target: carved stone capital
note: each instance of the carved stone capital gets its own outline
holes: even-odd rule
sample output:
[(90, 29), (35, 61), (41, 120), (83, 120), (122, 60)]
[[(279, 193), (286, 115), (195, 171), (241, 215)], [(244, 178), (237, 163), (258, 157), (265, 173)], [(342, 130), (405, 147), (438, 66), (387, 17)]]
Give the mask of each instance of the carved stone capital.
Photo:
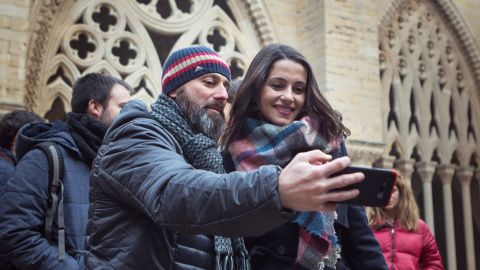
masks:
[(414, 159), (399, 159), (394, 162), (394, 167), (401, 171), (405, 178), (406, 180), (407, 178), (409, 182), (413, 173), (415, 161)]
[(457, 168), (455, 172), (456, 173), (456, 177), (459, 179), (462, 186), (469, 186), (471, 181), (473, 177), (474, 171), (474, 167), (470, 166), (463, 166), (458, 168)]
[(441, 179), (443, 185), (449, 185), (452, 183), (453, 175), (455, 174), (455, 170), (456, 166), (451, 164), (442, 164), (438, 166), (437, 165), (436, 171), (438, 175)]
[(421, 177), (423, 183), (431, 183), (432, 181), (433, 174), (435, 173), (435, 169), (438, 163), (437, 162), (425, 161), (426, 162), (421, 162), (415, 163), (415, 167), (417, 171)]
[(381, 158), (383, 153), (384, 153), (384, 149), (385, 145), (381, 143), (375, 143), (356, 140), (347, 140), (346, 144), (348, 153), (351, 160), (352, 160), (352, 164), (363, 166), (371, 167), (377, 160)]
[(375, 162), (374, 166), (378, 168), (388, 168), (386, 169), (392, 168), (395, 160), (395, 156), (383, 155)]

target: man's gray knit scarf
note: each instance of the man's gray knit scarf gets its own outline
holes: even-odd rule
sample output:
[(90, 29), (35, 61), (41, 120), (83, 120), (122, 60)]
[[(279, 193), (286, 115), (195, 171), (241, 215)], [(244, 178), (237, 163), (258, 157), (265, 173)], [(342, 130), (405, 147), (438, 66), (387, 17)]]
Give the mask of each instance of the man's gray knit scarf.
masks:
[[(169, 132), (173, 134), (180, 144), (186, 158), (194, 168), (205, 170), (221, 174), (225, 173), (221, 156), (214, 141), (193, 129), (181, 110), (174, 100), (166, 95), (161, 94), (155, 103), (151, 104), (151, 113)], [(216, 269), (249, 269), (249, 258), (244, 243), (243, 238), (227, 238), (219, 236), (214, 236), (216, 257)]]

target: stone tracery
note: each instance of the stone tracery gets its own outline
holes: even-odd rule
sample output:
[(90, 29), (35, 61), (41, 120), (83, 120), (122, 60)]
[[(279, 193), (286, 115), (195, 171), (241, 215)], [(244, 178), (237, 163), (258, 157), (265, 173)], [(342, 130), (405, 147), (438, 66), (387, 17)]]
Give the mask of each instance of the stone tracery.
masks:
[[(386, 96), (385, 104), (389, 114), (384, 116), (387, 127), (386, 135), (387, 153), (391, 150), (403, 155), (396, 155), (394, 165), (403, 160), (413, 160), (409, 168), (399, 168), (408, 173), (413, 172), (411, 181), (416, 195), (422, 208), (423, 215), (431, 230), (435, 233), (434, 215), (442, 214), (443, 218), (455, 216), (452, 207), (456, 198), (461, 199), (463, 211), (468, 214), (462, 218), (465, 224), (465, 236), (457, 236), (457, 241), (452, 237), (455, 231), (453, 222), (445, 222), (446, 226), (445, 231), (440, 231), (440, 241), (445, 241), (448, 269), (457, 269), (455, 243), (464, 245), (467, 252), (467, 264), (459, 268), (474, 269), (473, 239), (467, 235), (473, 235), (470, 200), (468, 195), (471, 174), (459, 175), (469, 166), (470, 156), (477, 156), (480, 150), (475, 136), (480, 130), (479, 122), (471, 122), (471, 119), (480, 119), (480, 109), (478, 95), (478, 66), (475, 59), (479, 58), (477, 50), (471, 50), (471, 43), (461, 23), (457, 20), (448, 21), (454, 16), (446, 1), (408, 0), (406, 1), (392, 1), (388, 12), (389, 16), (382, 21), (380, 36), (380, 70), (382, 86)], [(438, 185), (443, 185), (441, 194), (433, 192)], [(454, 190), (460, 180), (464, 181), (461, 190)], [(436, 205), (434, 210), (434, 201), (443, 201), (444, 206)], [(451, 169), (448, 174), (444, 173), (446, 166)], [(450, 16), (445, 20), (446, 12)], [(387, 160), (387, 154), (382, 159)]]
[[(232, 79), (242, 78), (253, 53), (259, 49), (259, 40), (263, 43), (271, 42), (271, 33), (261, 11), (257, 11), (259, 4), (254, 0), (250, 0), (242, 6), (235, 2), (221, 1), (216, 4), (213, 0), (201, 1), (150, 1), (146, 0), (130, 1), (126, 0), (112, 1), (108, 0), (82, 1), (65, 0), (55, 2), (56, 9), (36, 9), (38, 18), (46, 22), (42, 30), (33, 32), (32, 42), (42, 42), (42, 49), (31, 46), (28, 61), (31, 66), (28, 78), (26, 107), (44, 115), (55, 99), (60, 99), (69, 112), (69, 93), (59, 89), (69, 89), (77, 77), (92, 71), (102, 72), (122, 78), (133, 86), (135, 90), (134, 98), (142, 99), (148, 104), (156, 98), (161, 90), (160, 81), (162, 62), (166, 60), (170, 52), (185, 46), (196, 44), (208, 46), (217, 51), (227, 60), (232, 70)], [(251, 19), (253, 28), (249, 29), (243, 24), (238, 26), (233, 13)], [(260, 34), (256, 36), (251, 33)]]

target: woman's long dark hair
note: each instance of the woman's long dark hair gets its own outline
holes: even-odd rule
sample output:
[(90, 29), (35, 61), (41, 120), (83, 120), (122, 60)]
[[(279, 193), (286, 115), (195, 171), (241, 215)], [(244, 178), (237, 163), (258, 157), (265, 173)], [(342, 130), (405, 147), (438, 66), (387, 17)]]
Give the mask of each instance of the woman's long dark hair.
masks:
[(281, 60), (290, 60), (303, 66), (307, 73), (307, 87), (304, 107), (297, 120), (306, 115), (310, 116), (314, 122), (318, 124), (318, 130), (324, 137), (327, 141), (340, 136), (346, 137), (350, 135), (350, 131), (341, 123), (341, 114), (332, 108), (320, 91), (309, 63), (298, 51), (289, 46), (281, 44), (271, 44), (262, 49), (254, 58), (235, 96), (230, 114), (230, 123), (224, 132), (220, 140), (220, 147), (225, 152), (232, 141), (235, 134), (241, 131), (244, 122), (247, 117), (258, 118), (259, 97), (262, 89), (275, 62)]

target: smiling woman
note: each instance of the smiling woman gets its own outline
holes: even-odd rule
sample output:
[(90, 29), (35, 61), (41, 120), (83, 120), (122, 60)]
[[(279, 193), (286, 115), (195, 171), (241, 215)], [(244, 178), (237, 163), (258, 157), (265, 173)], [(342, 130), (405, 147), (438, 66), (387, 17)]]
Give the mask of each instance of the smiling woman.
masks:
[[(263, 165), (273, 164), (283, 167), (298, 153), (314, 149), (319, 149), (335, 158), (347, 155), (343, 140), (351, 132), (341, 123), (341, 114), (333, 109), (321, 93), (308, 62), (298, 51), (286, 45), (274, 44), (263, 48), (253, 60), (236, 94), (230, 113), (230, 124), (226, 129), (220, 141), (224, 154), (226, 171), (251, 171)], [(293, 220), (259, 237), (253, 238), (245, 238), (245, 242), (251, 258), (252, 269), (321, 269), (387, 269), (382, 253), (365, 219), (365, 212), (362, 206), (348, 206), (339, 204), (336, 211), (328, 212), (299, 212)], [(321, 165), (327, 167), (332, 163)]]
[[(308, 115), (312, 120), (320, 134), (328, 141), (340, 137), (350, 136), (350, 131), (342, 124), (340, 113), (333, 109), (321, 93), (314, 77), (313, 71), (304, 56), (294, 49), (286, 45), (274, 44), (266, 47), (259, 52), (253, 60), (238, 90), (230, 112), (231, 125), (227, 127), (220, 143), (224, 152), (233, 140), (233, 136), (241, 131), (247, 118), (251, 118), (263, 120), (273, 124), (285, 125), (304, 116)], [(281, 115), (285, 120), (280, 123), (275, 123), (266, 116)], [(278, 92), (278, 100), (270, 100), (269, 91)], [(261, 95), (265, 95), (265, 100)]]

